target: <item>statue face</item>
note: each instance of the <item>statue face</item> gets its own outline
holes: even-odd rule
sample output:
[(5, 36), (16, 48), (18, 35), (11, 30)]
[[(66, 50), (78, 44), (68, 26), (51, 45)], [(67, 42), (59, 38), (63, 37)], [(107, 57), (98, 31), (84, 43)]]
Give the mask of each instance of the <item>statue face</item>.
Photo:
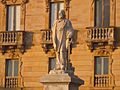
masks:
[(59, 12), (59, 19), (64, 19), (65, 17), (65, 12), (66, 11), (62, 10), (60, 11)]

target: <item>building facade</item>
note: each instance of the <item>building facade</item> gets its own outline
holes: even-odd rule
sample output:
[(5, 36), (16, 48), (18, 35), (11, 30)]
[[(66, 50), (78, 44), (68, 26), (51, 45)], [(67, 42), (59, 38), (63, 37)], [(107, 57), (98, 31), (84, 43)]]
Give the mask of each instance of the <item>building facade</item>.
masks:
[(55, 21), (58, 17), (58, 11), (64, 9), (66, 13), (66, 18), (70, 19), (73, 25), (75, 33), (74, 34), (74, 42), (72, 46), (72, 52), (70, 55), (70, 59), (71, 65), (74, 69), (74, 74), (80, 78), (82, 83), (79, 87), (79, 90), (103, 90), (101, 89), (110, 90), (120, 90), (120, 48), (120, 21), (119, 23), (120, 17), (120, 0), (0, 0), (0, 59), (0, 90), (43, 90), (43, 86), (40, 82), (40, 78), (45, 75), (49, 73), (49, 71), (55, 67), (55, 53), (53, 49), (52, 42), (52, 36), (51, 38), (52, 31), (51, 29)]

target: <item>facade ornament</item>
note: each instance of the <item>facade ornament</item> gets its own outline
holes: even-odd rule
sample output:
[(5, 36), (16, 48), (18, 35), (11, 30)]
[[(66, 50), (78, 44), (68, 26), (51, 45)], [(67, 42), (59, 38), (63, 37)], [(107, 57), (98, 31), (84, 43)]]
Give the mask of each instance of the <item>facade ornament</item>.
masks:
[(13, 59), (15, 58), (19, 58), (19, 53), (14, 52), (10, 52), (9, 55), (10, 58)]
[(22, 0), (23, 5), (24, 4), (28, 3), (29, 0)]
[(71, 0), (64, 0), (65, 4), (66, 11), (67, 10), (69, 9), (69, 5)]
[(12, 0), (13, 3), (16, 3), (18, 1), (16, 0)]
[(111, 51), (107, 50), (96, 50), (94, 51), (94, 55), (98, 56), (96, 55), (105, 56), (110, 56), (111, 55)]
[(21, 82), (20, 87), (24, 87), (24, 81), (23, 72), (22, 74), (23, 70), (23, 64), (22, 57), (19, 57), (20, 65), (20, 74)]
[(50, 5), (49, 7), (50, 0), (45, 0), (46, 6), (46, 12), (50, 11), (49, 10)]
[[(9, 3), (6, 3), (9, 1), (14, 4), (17, 3), (18, 0), (0, 0), (1, 3), (5, 5)], [(21, 4), (25, 4), (30, 0), (21, 0)]]
[(0, 1), (2, 4), (6, 5), (6, 0), (0, 0)]

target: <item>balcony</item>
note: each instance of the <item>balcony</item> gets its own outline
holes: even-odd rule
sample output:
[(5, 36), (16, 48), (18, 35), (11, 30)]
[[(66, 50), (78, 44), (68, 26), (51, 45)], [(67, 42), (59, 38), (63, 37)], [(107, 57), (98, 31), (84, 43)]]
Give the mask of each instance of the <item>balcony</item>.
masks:
[(101, 88), (108, 87), (112, 86), (112, 77), (109, 75), (95, 75), (94, 80), (94, 86), (97, 87)]
[[(24, 42), (24, 31), (7, 31), (3, 32), (0, 32), (0, 45), (2, 48), (12, 46), (10, 47), (15, 47), (16, 46), (20, 48), (23, 46)], [(4, 50), (5, 50), (5, 49), (4, 48)]]
[(18, 86), (18, 77), (6, 77), (5, 82), (5, 87), (8, 88), (17, 88)]
[(94, 27), (96, 28), (92, 27), (88, 27), (87, 30), (87, 40), (86, 41), (88, 45), (89, 49), (94, 49), (97, 43), (98, 47), (101, 43), (104, 47), (104, 45), (108, 45), (112, 47), (114, 47), (114, 27), (104, 28), (98, 28)]
[(46, 54), (48, 52), (51, 47), (52, 49), (52, 31), (49, 29), (42, 29), (41, 32), (42, 36), (41, 34), (41, 41), (42, 47)]

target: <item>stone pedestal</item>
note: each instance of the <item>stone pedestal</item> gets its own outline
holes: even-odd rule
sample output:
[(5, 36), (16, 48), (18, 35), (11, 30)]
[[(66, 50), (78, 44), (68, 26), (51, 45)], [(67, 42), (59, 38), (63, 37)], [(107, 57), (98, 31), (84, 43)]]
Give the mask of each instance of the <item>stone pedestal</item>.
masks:
[(78, 90), (79, 85), (80, 83), (79, 79), (73, 75), (74, 76), (70, 76), (66, 73), (62, 74), (49, 74), (41, 78), (40, 82), (43, 83), (44, 87), (44, 90)]

